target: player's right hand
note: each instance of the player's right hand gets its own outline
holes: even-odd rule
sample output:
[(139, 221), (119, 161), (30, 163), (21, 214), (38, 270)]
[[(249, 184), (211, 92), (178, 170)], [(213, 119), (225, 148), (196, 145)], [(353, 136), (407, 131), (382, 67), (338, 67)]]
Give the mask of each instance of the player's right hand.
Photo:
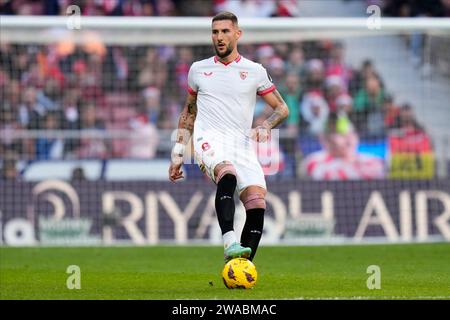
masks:
[(173, 159), (169, 168), (169, 177), (170, 181), (175, 182), (179, 179), (184, 178), (183, 173), (181, 170), (182, 162), (182, 157), (179, 158), (181, 159)]
[(267, 142), (270, 137), (270, 129), (266, 127), (262, 126), (258, 126), (258, 127), (251, 129), (251, 133), (250, 135), (251, 139), (252, 139), (257, 142)]

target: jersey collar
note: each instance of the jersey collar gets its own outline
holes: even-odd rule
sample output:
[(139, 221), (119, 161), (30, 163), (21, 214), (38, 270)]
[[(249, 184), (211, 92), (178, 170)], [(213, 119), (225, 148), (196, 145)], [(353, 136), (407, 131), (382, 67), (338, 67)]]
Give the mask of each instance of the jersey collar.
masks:
[(219, 62), (226, 66), (233, 62), (234, 62), (238, 63), (241, 59), (241, 55), (240, 54), (236, 57), (237, 58), (233, 60), (226, 63), (223, 62), (219, 60), (220, 59), (216, 56), (214, 56), (214, 61), (215, 63)]

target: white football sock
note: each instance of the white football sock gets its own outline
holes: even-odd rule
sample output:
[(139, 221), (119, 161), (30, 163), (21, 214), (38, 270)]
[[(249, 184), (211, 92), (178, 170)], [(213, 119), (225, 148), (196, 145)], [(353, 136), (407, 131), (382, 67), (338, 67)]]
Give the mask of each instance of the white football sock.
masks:
[(229, 231), (224, 234), (223, 235), (224, 248), (226, 249), (231, 245), (236, 242), (238, 242), (234, 231)]

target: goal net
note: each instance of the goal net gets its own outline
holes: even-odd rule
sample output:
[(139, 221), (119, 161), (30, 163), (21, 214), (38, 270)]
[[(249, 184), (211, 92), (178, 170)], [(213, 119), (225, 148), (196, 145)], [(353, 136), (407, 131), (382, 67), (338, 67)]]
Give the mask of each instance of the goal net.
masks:
[[(214, 56), (210, 34), (210, 18), (168, 18), (82, 17), (77, 21), (69, 17), (1, 16), (0, 59), (0, 169), (0, 243), (8, 245), (42, 245), (197, 243), (222, 243), (214, 207), (215, 186), (198, 168), (190, 151), (185, 158), (185, 179), (175, 184), (168, 182), (167, 173), (179, 115), (187, 94), (187, 75), (192, 62)], [(450, 241), (450, 185), (449, 181), (450, 139), (449, 119), (450, 79), (450, 22), (446, 19), (404, 19), (382, 18), (379, 26), (370, 26), (364, 18), (273, 18), (269, 19), (241, 19), (242, 37), (239, 43), (239, 54), (264, 66), (289, 107), (290, 116), (273, 134), (271, 143), (255, 149), (265, 172), (268, 189), (265, 228), (262, 242), (268, 244), (306, 244), (376, 242)], [(272, 111), (259, 97), (255, 106), (254, 125), (263, 121)], [(236, 194), (236, 230), (240, 233), (245, 217), (245, 211)]]

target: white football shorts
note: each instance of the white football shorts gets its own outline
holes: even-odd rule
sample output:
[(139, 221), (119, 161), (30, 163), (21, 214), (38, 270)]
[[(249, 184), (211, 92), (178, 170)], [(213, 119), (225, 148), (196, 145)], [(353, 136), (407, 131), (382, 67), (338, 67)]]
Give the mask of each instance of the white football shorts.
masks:
[(249, 137), (239, 138), (229, 134), (217, 134), (200, 130), (196, 127), (194, 131), (193, 142), (195, 159), (200, 169), (209, 176), (211, 180), (215, 183), (215, 179), (214, 170), (216, 166), (224, 161), (230, 162), (235, 168), (237, 175), (237, 188), (240, 194), (246, 187), (255, 185), (267, 189), (263, 170), (258, 160)]

